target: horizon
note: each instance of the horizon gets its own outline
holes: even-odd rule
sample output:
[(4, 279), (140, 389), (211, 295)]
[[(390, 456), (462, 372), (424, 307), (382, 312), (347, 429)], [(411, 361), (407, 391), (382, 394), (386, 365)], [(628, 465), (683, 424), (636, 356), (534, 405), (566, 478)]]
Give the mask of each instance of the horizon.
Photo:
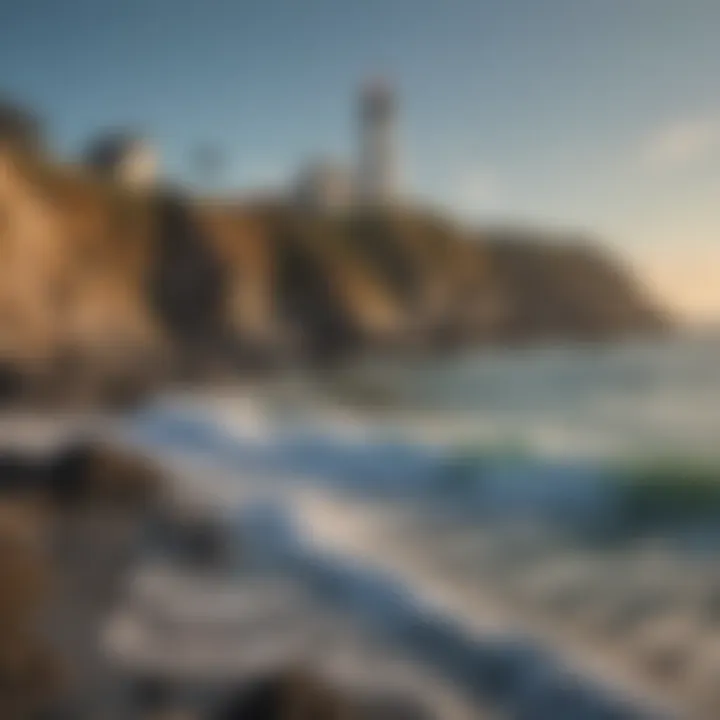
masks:
[(717, 195), (720, 190), (720, 103), (715, 92), (720, 60), (714, 29), (720, 21), (720, 7), (707, 0), (644, 0), (577, 3), (567, 0), (497, 2), (401, 0), (391, 5), (374, 0), (359, 3), (313, 0), (300, 7), (288, 0), (260, 2), (128, 1), (119, 6), (109, 2), (35, 0), (4, 9), (0, 30), (0, 94), (36, 110), (47, 123), (51, 145), (63, 157), (76, 157), (96, 134), (112, 127), (134, 127), (154, 139), (170, 180), (193, 182), (190, 153), (204, 143), (220, 148), (224, 157), (220, 189), (241, 193), (257, 186), (284, 186), (307, 160), (324, 155), (352, 164), (357, 151), (356, 96), (366, 77), (382, 74), (390, 79), (400, 98), (399, 130), (405, 195), (435, 204), (470, 222), (508, 221), (588, 231), (631, 262), (655, 296), (690, 322), (720, 321), (720, 300)]

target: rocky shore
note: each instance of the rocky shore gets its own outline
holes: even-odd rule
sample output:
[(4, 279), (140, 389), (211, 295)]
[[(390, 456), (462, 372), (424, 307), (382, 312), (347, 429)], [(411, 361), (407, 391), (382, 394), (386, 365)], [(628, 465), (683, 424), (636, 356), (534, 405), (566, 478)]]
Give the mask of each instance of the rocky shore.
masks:
[[(75, 443), (45, 455), (15, 453), (3, 455), (0, 465), (0, 575), (3, 585), (0, 632), (0, 713), (4, 719), (142, 720), (180, 718), (196, 720), (230, 720), (236, 718), (292, 718), (303, 719), (380, 718), (477, 717), (439, 682), (386, 650), (376, 649), (346, 623), (276, 574), (259, 573), (229, 557), (229, 530), (185, 493), (174, 491), (165, 471), (138, 454), (96, 441)], [(439, 715), (430, 708), (440, 703), (444, 708)], [(388, 674), (381, 680), (377, 672), (381, 665)], [(366, 675), (374, 662), (374, 675)]]
[(62, 715), (61, 708), (72, 717), (102, 717), (90, 709), (114, 703), (116, 682), (97, 648), (97, 624), (113, 599), (124, 572), (136, 550), (141, 528), (158, 489), (159, 475), (144, 461), (100, 444), (78, 444), (48, 456), (6, 452), (0, 459), (0, 532), (3, 540), (2, 581), (2, 644), (4, 655), (0, 701), (3, 716), (10, 720)]
[(73, 438), (43, 449), (5, 451), (0, 458), (0, 716), (9, 720), (229, 720), (233, 718), (467, 720), (487, 717), (496, 720), (714, 718), (717, 709), (716, 674), (717, 584), (708, 560), (647, 542), (604, 547), (563, 544), (551, 530), (510, 522), (471, 522), (417, 503), (372, 498), (372, 472), (362, 490), (340, 482), (334, 489), (292, 478), (255, 476), (261, 465), (248, 463), (243, 471), (166, 450), (151, 458), (114, 434), (113, 442)]

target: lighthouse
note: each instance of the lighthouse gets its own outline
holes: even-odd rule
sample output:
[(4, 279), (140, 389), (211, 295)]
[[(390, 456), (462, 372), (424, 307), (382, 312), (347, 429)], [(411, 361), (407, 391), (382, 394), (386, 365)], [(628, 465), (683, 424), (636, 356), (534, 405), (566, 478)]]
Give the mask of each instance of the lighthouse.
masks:
[(396, 161), (396, 97), (391, 87), (384, 79), (370, 81), (362, 90), (360, 100), (360, 152), (358, 174), (358, 200), (361, 205), (370, 207), (387, 206), (393, 203), (396, 193), (397, 174)]

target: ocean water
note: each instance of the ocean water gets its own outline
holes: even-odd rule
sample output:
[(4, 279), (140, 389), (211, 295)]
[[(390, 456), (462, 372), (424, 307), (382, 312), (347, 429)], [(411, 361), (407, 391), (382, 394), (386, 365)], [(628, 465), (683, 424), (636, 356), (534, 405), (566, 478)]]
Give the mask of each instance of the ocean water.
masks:
[[(720, 428), (720, 341), (712, 337), (685, 337), (654, 343), (486, 351), (434, 360), (369, 361), (330, 376), (285, 378), (261, 385), (226, 387), (162, 398), (130, 419), (128, 436), (183, 469), (200, 497), (209, 498), (239, 532), (260, 563), (293, 577), (386, 639), (394, 641), (472, 694), (478, 690), (477, 667), (488, 668), (489, 678), (512, 655), (513, 698), (482, 697), (513, 706), (499, 717), (556, 717), (552, 714), (522, 714), (517, 705), (532, 691), (534, 709), (570, 701), (569, 718), (606, 717), (578, 711), (579, 703), (594, 709), (617, 702), (636, 708), (621, 717), (719, 717), (720, 703), (714, 696), (720, 658), (712, 649), (720, 642), (720, 627), (706, 610), (720, 595), (720, 577), (715, 568), (720, 539), (718, 432)], [(677, 687), (647, 670), (670, 641), (692, 659), (692, 683)], [(562, 693), (577, 681), (584, 688), (573, 702)]]
[(591, 456), (701, 455), (713, 457), (718, 454), (717, 432), (720, 427), (720, 337), (706, 336), (685, 337), (652, 343), (628, 342), (616, 345), (594, 345), (516, 350), (489, 350), (436, 361), (367, 364), (364, 377), (410, 405), (410, 416), (427, 417), (437, 435), (451, 440), (514, 446), (519, 450), (566, 457)]
[(327, 377), (295, 376), (252, 387), (221, 387), (210, 393), (189, 393), (160, 400), (133, 421), (137, 435), (242, 464), (247, 471), (295, 476), (327, 486), (421, 503), (459, 506), (485, 515), (513, 511), (524, 515), (569, 515), (583, 522), (614, 509), (620, 477), (622, 487), (637, 486), (636, 477), (664, 487), (681, 487), (686, 477), (705, 491), (720, 464), (720, 338), (699, 335), (656, 342), (512, 350), (490, 350), (432, 360), (369, 361)]
[(528, 455), (562, 458), (695, 457), (714, 459), (719, 455), (717, 436), (720, 425), (720, 337), (698, 336), (648, 343), (633, 343), (513, 350), (486, 350), (438, 359), (402, 359), (365, 362), (330, 376), (287, 378), (255, 388), (224, 388), (202, 399), (211, 411), (242, 432), (267, 432), (271, 425), (289, 432), (293, 427), (369, 440), (392, 437), (433, 446), (458, 447), (494, 447)]

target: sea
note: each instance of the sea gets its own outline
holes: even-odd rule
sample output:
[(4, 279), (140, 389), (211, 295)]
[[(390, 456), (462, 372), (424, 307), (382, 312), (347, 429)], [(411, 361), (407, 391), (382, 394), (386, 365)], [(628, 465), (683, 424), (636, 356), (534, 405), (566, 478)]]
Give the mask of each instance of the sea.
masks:
[(408, 501), (452, 495), (454, 501), (488, 505), (490, 489), (540, 513), (545, 501), (580, 500), (583, 492), (593, 490), (586, 500), (596, 504), (609, 476), (670, 468), (679, 475), (710, 475), (720, 460), (720, 335), (691, 334), (654, 341), (627, 341), (622, 343), (481, 350), (437, 358), (368, 359), (330, 373), (293, 375), (268, 381), (178, 393), (159, 399), (130, 419), (134, 436), (148, 443), (239, 463), (265, 473), (291, 474), (335, 487), (394, 494)]
[[(504, 668), (513, 678), (512, 699), (483, 696), (483, 703), (529, 702), (534, 711), (511, 710), (497, 717), (716, 717), (686, 710), (704, 691), (684, 695), (640, 665), (627, 640), (645, 619), (640, 612), (620, 645), (597, 629), (642, 597), (676, 602), (679, 587), (687, 596), (720, 593), (720, 576), (714, 566), (720, 546), (720, 441), (720, 335), (697, 333), (651, 341), (478, 350), (440, 357), (366, 358), (344, 369), (175, 393), (157, 399), (124, 422), (125, 437), (167, 461), (235, 529), (259, 566), (283, 571), (430, 665), (472, 694), (478, 691), (477, 667)], [(698, 637), (714, 638), (715, 626), (682, 596), (673, 614), (701, 628)], [(689, 651), (703, 658), (701, 643), (690, 640)], [(563, 702), (571, 709), (558, 715), (552, 708)], [(484, 693), (511, 692), (497, 685)]]

